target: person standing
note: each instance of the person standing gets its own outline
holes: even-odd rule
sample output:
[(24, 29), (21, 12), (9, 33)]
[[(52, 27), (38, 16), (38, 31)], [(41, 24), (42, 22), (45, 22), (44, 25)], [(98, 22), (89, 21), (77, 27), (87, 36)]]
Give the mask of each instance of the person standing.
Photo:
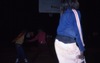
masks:
[(45, 48), (46, 48), (47, 44), (46, 39), (46, 35), (45, 31), (41, 30), (43, 29), (38, 29), (38, 34), (37, 32), (36, 36), (29, 40), (29, 42), (37, 42), (37, 47), (38, 45), (36, 53), (34, 57), (35, 57), (34, 60), (35, 61), (40, 54), (43, 53)]
[(75, 15), (74, 14), (73, 10), (74, 10), (78, 13), (79, 19), (80, 21), (81, 19), (81, 14), (79, 10), (79, 2), (76, 0), (65, 0), (63, 6), (63, 10), (62, 8), (63, 13), (60, 17), (60, 18), (57, 30), (57, 35), (55, 39), (54, 46), (55, 46), (55, 50), (59, 63), (85, 63), (85, 61), (83, 61), (85, 57), (84, 57), (83, 53), (84, 54), (85, 49), (85, 45), (83, 41), (82, 32), (81, 30), (81, 33), (78, 27), (79, 24), (77, 24)]
[(17, 57), (15, 63), (20, 63), (20, 60), (24, 60), (25, 63), (30, 63), (28, 61), (25, 53), (22, 45), (24, 43), (24, 39), (25, 37), (26, 31), (23, 31), (20, 33), (19, 34), (12, 42), (16, 43), (15, 44), (16, 49), (17, 53)]

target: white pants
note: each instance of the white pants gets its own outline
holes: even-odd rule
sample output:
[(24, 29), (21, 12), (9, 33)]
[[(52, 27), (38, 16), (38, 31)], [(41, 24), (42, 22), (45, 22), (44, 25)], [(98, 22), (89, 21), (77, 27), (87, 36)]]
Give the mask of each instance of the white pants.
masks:
[(80, 51), (76, 44), (76, 41), (75, 43), (71, 43), (67, 44), (69, 43), (66, 44), (56, 39), (55, 42), (55, 49), (57, 56), (57, 57), (59, 61), (59, 63), (82, 63), (83, 60), (78, 58), (78, 55), (80, 55)]

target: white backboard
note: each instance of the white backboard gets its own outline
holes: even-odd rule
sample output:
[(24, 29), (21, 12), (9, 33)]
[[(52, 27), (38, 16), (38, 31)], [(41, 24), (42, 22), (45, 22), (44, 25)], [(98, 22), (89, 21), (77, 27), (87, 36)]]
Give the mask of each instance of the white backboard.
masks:
[(60, 9), (58, 8), (51, 7), (53, 6), (60, 7), (60, 0), (39, 0), (39, 13), (60, 13)]

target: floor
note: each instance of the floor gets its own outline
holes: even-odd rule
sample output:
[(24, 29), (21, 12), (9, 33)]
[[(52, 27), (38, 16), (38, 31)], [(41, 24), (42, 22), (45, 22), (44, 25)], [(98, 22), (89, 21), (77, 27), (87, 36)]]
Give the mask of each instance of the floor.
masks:
[[(44, 47), (40, 52), (38, 52), (38, 48), (35, 46), (30, 47), (28, 46), (24, 47), (27, 57), (29, 61), (29, 63), (58, 63), (58, 62), (55, 52), (53, 45), (53, 43), (49, 43), (49, 45)], [(11, 46), (1, 47), (0, 50), (1, 48), (0, 57), (0, 63), (15, 63), (16, 56), (16, 52), (15, 48), (13, 44), (9, 45)], [(100, 63), (99, 59), (100, 55), (100, 50), (96, 48), (87, 48), (85, 52), (86, 62), (89, 63)], [(22, 61), (21, 63), (23, 63)]]

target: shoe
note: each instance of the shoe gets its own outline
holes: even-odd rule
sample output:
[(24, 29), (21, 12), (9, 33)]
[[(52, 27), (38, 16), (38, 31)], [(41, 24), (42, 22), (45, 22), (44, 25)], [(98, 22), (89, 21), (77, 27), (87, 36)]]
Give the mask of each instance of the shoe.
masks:
[(15, 62), (15, 63), (19, 63), (19, 59), (17, 58)]
[(25, 63), (29, 63), (27, 59), (25, 57), (24, 61)]

